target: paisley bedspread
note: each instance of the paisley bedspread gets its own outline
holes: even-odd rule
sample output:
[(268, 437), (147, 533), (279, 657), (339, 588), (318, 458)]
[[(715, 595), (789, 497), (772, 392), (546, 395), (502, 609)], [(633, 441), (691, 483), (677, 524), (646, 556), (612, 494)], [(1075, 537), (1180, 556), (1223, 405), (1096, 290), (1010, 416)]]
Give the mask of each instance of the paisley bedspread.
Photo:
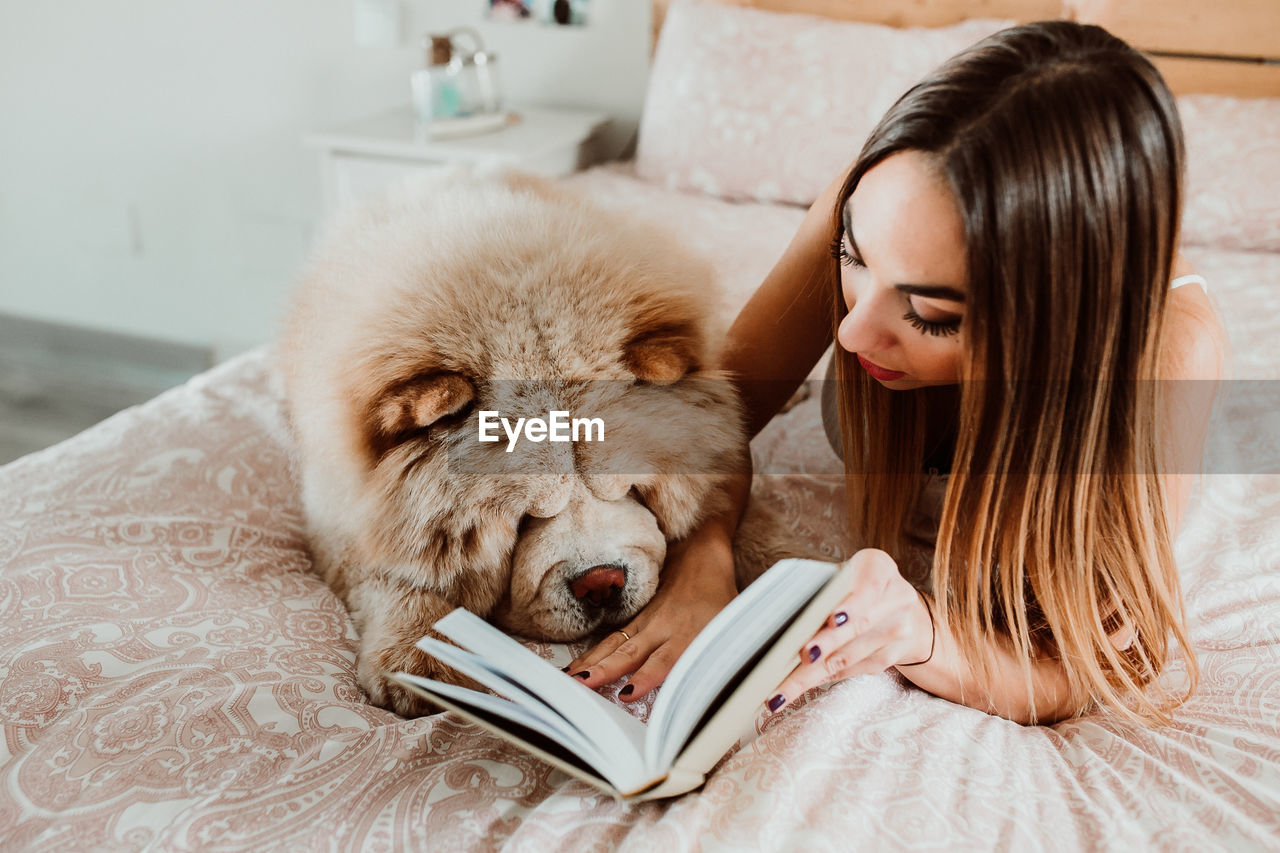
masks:
[[(8, 851), (88, 850), (703, 849), (1256, 849), (1280, 847), (1280, 450), (1271, 384), (1280, 378), (1280, 254), (1192, 247), (1188, 252), (1208, 279), (1233, 339), (1235, 377), (1217, 415), (1206, 471), (1176, 546), (1203, 685), (1168, 728), (1140, 729), (1100, 713), (1050, 727), (1024, 727), (927, 695), (892, 673), (862, 676), (811, 694), (757, 730), (721, 762), (702, 789), (676, 800), (628, 806), (599, 793), (446, 713), (408, 720), (368, 705), (355, 679), (355, 635), (342, 605), (310, 569), (298, 491), (268, 348), (248, 353), (52, 448), (0, 467), (0, 847)], [(730, 317), (779, 255), (802, 216), (801, 209), (680, 194), (637, 180), (624, 165), (588, 171), (570, 182), (604, 202), (664, 220), (716, 262)], [(756, 442), (756, 499), (773, 502), (800, 534), (833, 557), (842, 554), (842, 479), (819, 422), (816, 398), (780, 416)], [(536, 647), (556, 661), (569, 659), (564, 647)], [(1164, 677), (1176, 682), (1184, 671), (1179, 662)]]

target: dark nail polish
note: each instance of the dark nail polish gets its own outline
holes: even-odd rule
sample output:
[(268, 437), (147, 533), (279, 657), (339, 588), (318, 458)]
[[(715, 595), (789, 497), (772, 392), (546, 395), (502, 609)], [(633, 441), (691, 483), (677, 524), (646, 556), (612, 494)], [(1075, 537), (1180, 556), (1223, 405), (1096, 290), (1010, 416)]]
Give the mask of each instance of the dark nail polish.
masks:
[(838, 626), (844, 625), (848, 620), (848, 615), (842, 611), (835, 613), (834, 619), (835, 625)]
[(619, 697), (625, 698), (630, 697), (634, 691), (634, 686), (629, 684), (621, 689), (619, 693)]
[(769, 712), (776, 712), (786, 701), (785, 697), (781, 694), (777, 694), (768, 701), (767, 705)]
[(569, 666), (565, 666), (561, 668), (561, 672), (568, 673), (569, 669)]
[(580, 678), (584, 680), (589, 677), (589, 672), (585, 670), (578, 672), (573, 674), (572, 677), (576, 678)]
[(807, 656), (810, 663), (815, 662), (821, 655), (821, 649), (815, 645), (809, 648)]

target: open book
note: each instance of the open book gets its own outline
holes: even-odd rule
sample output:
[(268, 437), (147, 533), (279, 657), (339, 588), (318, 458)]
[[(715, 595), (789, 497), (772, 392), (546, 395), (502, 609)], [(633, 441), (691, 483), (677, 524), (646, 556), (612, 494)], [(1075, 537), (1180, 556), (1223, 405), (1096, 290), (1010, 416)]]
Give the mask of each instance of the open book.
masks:
[(497, 696), (405, 673), (390, 674), (394, 681), (517, 745), (558, 768), (621, 798), (648, 799), (673, 796), (700, 786), (706, 774), (754, 722), (767, 698), (799, 661), (800, 646), (814, 634), (847, 591), (836, 563), (790, 558), (777, 563), (740, 594), (703, 629), (677, 661), (654, 702), (647, 725), (469, 612), (459, 608), (435, 623), (435, 629), (462, 648), (427, 637), (417, 647), (492, 690)]

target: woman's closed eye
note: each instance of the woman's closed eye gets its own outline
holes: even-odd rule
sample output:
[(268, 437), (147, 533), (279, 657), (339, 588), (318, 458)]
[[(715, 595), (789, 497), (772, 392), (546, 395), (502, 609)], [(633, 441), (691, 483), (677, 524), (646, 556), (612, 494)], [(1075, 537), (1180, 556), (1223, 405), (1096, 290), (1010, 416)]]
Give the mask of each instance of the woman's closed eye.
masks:
[(923, 305), (918, 308), (909, 298), (907, 311), (902, 318), (922, 333), (937, 337), (954, 335), (959, 332), (962, 319), (959, 315), (949, 314)]

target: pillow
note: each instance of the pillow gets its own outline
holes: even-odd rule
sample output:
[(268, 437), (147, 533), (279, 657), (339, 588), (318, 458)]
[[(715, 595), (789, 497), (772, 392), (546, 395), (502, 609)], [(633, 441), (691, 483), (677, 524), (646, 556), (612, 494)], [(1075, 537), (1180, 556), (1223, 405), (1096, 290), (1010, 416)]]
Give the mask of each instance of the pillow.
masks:
[(897, 98), (950, 56), (1013, 22), (974, 20), (943, 28), (898, 29), (876, 24), (834, 21), (807, 15), (775, 13), (710, 3), (676, 2), (668, 11), (655, 55), (637, 143), (636, 164), (638, 176), (674, 189), (700, 191), (729, 199), (788, 202), (808, 205), (855, 159), (870, 131)]
[(1179, 97), (1178, 106), (1185, 133), (1188, 165), (1182, 232), (1182, 243), (1243, 250), (1280, 251), (1280, 98), (1236, 98), (1221, 96), (1195, 95)]

